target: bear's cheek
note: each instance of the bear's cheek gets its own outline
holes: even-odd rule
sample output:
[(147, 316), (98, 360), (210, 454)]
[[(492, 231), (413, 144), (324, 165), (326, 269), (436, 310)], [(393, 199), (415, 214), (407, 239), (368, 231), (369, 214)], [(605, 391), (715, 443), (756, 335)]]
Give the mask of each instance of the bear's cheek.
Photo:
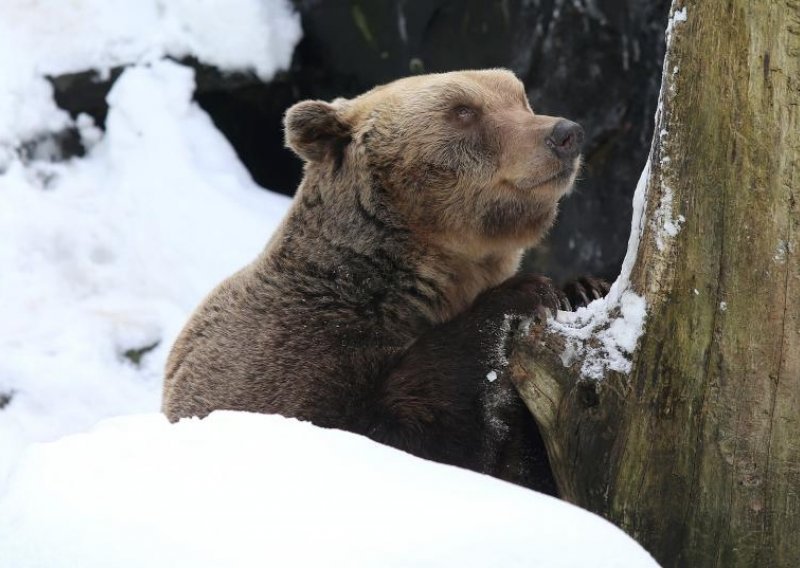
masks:
[(528, 137), (517, 137), (503, 145), (500, 163), (501, 174), (509, 180), (522, 179), (535, 179), (548, 177), (561, 169), (561, 163), (549, 148), (536, 137), (530, 136)]

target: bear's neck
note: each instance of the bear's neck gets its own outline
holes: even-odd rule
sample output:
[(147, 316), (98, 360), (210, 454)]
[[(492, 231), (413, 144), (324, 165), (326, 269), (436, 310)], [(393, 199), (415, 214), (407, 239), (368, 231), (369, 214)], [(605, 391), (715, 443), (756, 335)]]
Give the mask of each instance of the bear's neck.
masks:
[(330, 179), (323, 180), (307, 175), (300, 187), (288, 215), (268, 246), (262, 258), (267, 270), (280, 273), (289, 278), (294, 274), (335, 283), (335, 287), (327, 286), (328, 290), (341, 295), (341, 301), (349, 306), (365, 303), (390, 312), (406, 312), (408, 322), (423, 321), (434, 324), (449, 320), (469, 307), (479, 293), (498, 284), (516, 272), (523, 251), (470, 256), (444, 248), (424, 235), (405, 226), (381, 200), (380, 191), (373, 187), (337, 187), (335, 192), (320, 189), (333, 187)]

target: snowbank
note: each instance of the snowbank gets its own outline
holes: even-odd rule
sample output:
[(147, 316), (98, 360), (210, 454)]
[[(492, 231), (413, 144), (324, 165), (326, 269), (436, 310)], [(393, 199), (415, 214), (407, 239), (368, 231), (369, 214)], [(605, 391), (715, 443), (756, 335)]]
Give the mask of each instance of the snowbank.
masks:
[(108, 97), (110, 107), (104, 136), (86, 119), (80, 121), (85, 142), (93, 147), (85, 158), (58, 163), (12, 159), (0, 177), (0, 276), (0, 393), (13, 393), (10, 403), (0, 411), (0, 487), (6, 470), (27, 442), (48, 440), (88, 428), (101, 418), (132, 412), (149, 412), (158, 409), (163, 365), (170, 345), (191, 311), (215, 284), (257, 256), (287, 208), (288, 200), (256, 186), (228, 143), (204, 112), (191, 99), (194, 87), (192, 70), (165, 60), (151, 64), (128, 68), (116, 82)]
[(185, 0), (1, 0), (0, 5), (0, 144), (8, 142), (14, 145), (41, 132), (51, 132), (63, 127), (69, 122), (67, 115), (56, 107), (52, 99), (52, 89), (44, 77), (93, 69), (103, 73), (116, 66), (156, 62), (167, 56), (178, 58), (192, 56), (205, 63), (230, 71), (252, 71), (266, 81), (280, 69), (288, 67), (294, 48), (301, 36), (299, 16), (291, 10), (289, 0), (228, 0), (224, 2)]
[[(289, 201), (258, 188), (208, 116), (192, 100), (194, 81), (192, 71), (165, 58), (191, 56), (226, 71), (252, 70), (265, 80), (287, 65), (300, 35), (299, 17), (285, 0), (232, 0), (224, 3), (175, 0), (0, 0), (0, 323), (0, 489), (11, 466), (27, 444), (86, 429), (104, 417), (158, 409), (163, 365), (171, 342), (194, 307), (216, 283), (252, 259), (264, 245), (286, 209)], [(101, 73), (120, 65), (128, 66), (110, 91), (106, 132), (100, 132), (85, 115), (75, 120), (56, 106), (47, 76), (94, 69)], [(85, 157), (62, 161), (48, 136), (74, 125), (89, 149)]]
[(603, 519), (563, 502), (482, 475), (426, 461), (342, 431), (320, 429), (309, 424), (274, 416), (219, 411), (204, 420), (183, 421), (171, 426), (158, 414), (108, 420), (92, 432), (33, 447), (21, 462), (0, 501), (0, 565), (18, 568), (77, 566), (87, 568), (298, 566), (531, 567), (649, 567), (658, 566), (638, 544)]

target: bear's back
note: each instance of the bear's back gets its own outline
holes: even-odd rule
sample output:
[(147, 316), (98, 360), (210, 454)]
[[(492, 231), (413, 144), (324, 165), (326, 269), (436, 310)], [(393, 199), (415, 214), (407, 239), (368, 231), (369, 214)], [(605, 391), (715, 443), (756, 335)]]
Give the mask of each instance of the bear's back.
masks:
[(194, 312), (176, 341), (167, 362), (162, 410), (171, 421), (190, 416), (203, 417), (217, 409), (273, 413), (310, 420), (320, 425), (344, 427), (343, 422), (358, 411), (353, 407), (363, 405), (374, 385), (367, 384), (370, 378), (378, 376), (409, 344), (413, 335), (389, 328), (376, 318), (368, 316), (329, 292), (335, 281), (313, 287), (307, 280), (302, 285), (284, 274), (265, 272), (260, 259), (218, 285)]

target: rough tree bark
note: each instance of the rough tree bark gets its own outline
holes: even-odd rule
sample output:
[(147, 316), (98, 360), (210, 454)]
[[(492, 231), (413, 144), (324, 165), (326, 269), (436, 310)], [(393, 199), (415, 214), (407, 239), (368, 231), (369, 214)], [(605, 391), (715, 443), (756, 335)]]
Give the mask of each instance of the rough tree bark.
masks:
[(581, 359), (563, 357), (569, 341), (556, 325), (536, 326), (516, 338), (508, 370), (542, 430), (559, 488), (566, 499), (611, 519), (645, 546), (663, 566), (800, 567), (800, 265), (798, 259), (800, 172), (800, 0), (678, 0), (673, 4), (661, 97), (649, 162), (640, 184), (645, 205), (642, 221), (634, 224), (631, 262), (594, 319), (594, 332), (584, 346), (596, 356), (605, 350), (596, 333), (609, 327), (620, 312), (620, 297), (625, 287), (646, 300), (646, 324), (630, 359), (630, 372), (606, 370), (600, 379), (588, 377)]

